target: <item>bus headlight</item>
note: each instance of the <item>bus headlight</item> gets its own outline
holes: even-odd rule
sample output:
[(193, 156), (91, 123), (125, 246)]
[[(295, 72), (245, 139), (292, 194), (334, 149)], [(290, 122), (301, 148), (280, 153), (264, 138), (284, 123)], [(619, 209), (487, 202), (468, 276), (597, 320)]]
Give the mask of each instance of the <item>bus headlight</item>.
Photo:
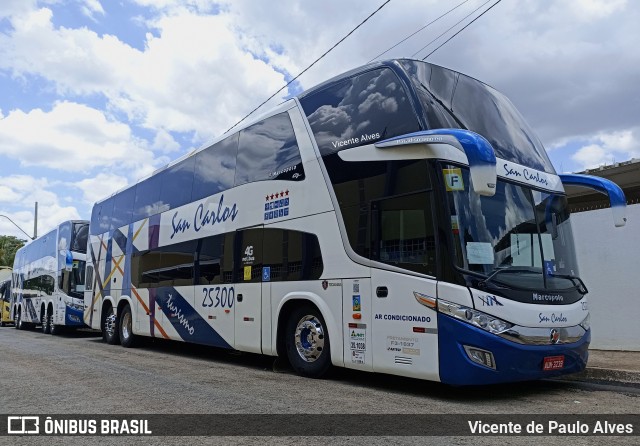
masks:
[(494, 316), (460, 305), (448, 301), (438, 300), (438, 311), (475, 326), (493, 334), (500, 334), (505, 332), (512, 328), (513, 324), (500, 319)]

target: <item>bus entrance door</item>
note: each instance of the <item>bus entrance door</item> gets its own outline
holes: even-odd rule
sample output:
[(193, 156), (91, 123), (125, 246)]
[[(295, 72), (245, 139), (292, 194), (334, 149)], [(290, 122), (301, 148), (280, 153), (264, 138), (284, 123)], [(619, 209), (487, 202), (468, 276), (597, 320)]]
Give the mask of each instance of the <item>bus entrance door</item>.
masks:
[(235, 305), (235, 349), (248, 352), (262, 353), (261, 328), (262, 304), (262, 294), (263, 226), (236, 231), (235, 243), (236, 283), (234, 291), (234, 299), (229, 295), (229, 304)]

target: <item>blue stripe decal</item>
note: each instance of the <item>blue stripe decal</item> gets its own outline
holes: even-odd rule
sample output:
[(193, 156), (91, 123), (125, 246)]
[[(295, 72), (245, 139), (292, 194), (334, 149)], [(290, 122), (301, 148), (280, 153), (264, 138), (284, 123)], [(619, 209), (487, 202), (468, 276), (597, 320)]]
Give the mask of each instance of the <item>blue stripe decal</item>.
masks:
[(155, 214), (149, 218), (148, 227), (148, 249), (153, 249), (158, 248), (160, 227), (160, 214)]
[[(105, 270), (104, 274), (105, 280), (111, 274), (112, 268), (112, 251), (113, 241), (112, 234), (109, 234), (107, 245), (107, 250), (105, 260)], [(111, 279), (103, 284), (103, 293), (104, 291), (103, 298), (111, 294)]]
[(184, 341), (224, 348), (230, 349), (234, 348), (227, 343), (218, 332), (210, 326), (175, 288), (171, 287), (161, 287), (156, 289), (156, 302), (160, 305), (165, 316), (171, 323), (180, 336)]
[(127, 238), (121, 231), (120, 229), (116, 229), (113, 234), (113, 238), (120, 249), (124, 254), (126, 252)]
[(607, 179), (590, 175), (576, 174), (561, 174), (560, 178), (563, 184), (568, 185), (585, 187), (605, 194), (608, 196), (614, 216), (614, 223), (616, 227), (624, 226), (626, 222), (626, 198), (621, 188), (613, 182)]

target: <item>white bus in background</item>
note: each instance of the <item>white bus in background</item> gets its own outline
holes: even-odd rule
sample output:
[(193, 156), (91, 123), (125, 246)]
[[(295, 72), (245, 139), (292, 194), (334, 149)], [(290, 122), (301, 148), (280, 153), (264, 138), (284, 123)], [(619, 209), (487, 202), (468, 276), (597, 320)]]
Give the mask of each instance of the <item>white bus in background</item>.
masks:
[(84, 276), (86, 268), (86, 251), (88, 232), (88, 221), (66, 221), (53, 230), (26, 245), (17, 251), (14, 262), (12, 282), (12, 314), (17, 330), (40, 325), (44, 333), (57, 334), (65, 327), (76, 328), (85, 326), (82, 319), (84, 300)]
[(95, 205), (91, 217), (84, 318), (89, 327), (101, 329), (106, 342), (131, 347), (137, 336), (157, 337), (271, 355), (285, 355), (299, 374), (319, 377), (332, 365), (458, 384), (482, 384), (543, 378), (581, 371), (586, 365), (590, 335), (587, 291), (578, 273), (563, 181), (596, 188), (610, 195), (617, 224), (624, 224), (624, 197), (615, 184), (590, 177), (558, 176), (539, 141), (510, 102), (492, 87), (452, 70), (410, 59), (374, 63), (338, 76), (282, 104), (261, 117)]

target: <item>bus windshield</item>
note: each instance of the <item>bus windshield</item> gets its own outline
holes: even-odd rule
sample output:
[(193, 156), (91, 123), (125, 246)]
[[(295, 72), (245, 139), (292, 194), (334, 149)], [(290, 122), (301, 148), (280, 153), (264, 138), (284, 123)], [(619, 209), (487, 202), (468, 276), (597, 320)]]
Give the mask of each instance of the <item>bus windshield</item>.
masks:
[(542, 144), (518, 111), (506, 96), (489, 86), (466, 75), (438, 66), (419, 61), (403, 60), (402, 64), (407, 71), (422, 105), (429, 129), (444, 128), (464, 128), (480, 134), (490, 142), (495, 151), (497, 157), (549, 173), (556, 173)]
[(494, 197), (486, 197), (476, 194), (470, 186), (470, 178), (468, 169), (450, 165), (443, 165), (443, 175), (454, 174), (462, 178), (461, 184), (446, 189), (448, 205), (450, 212), (457, 264), (462, 269), (484, 276), (486, 281), (490, 280), (511, 288), (538, 290), (564, 290), (583, 286), (578, 278), (577, 264), (566, 197), (562, 195), (548, 193), (500, 180)]

